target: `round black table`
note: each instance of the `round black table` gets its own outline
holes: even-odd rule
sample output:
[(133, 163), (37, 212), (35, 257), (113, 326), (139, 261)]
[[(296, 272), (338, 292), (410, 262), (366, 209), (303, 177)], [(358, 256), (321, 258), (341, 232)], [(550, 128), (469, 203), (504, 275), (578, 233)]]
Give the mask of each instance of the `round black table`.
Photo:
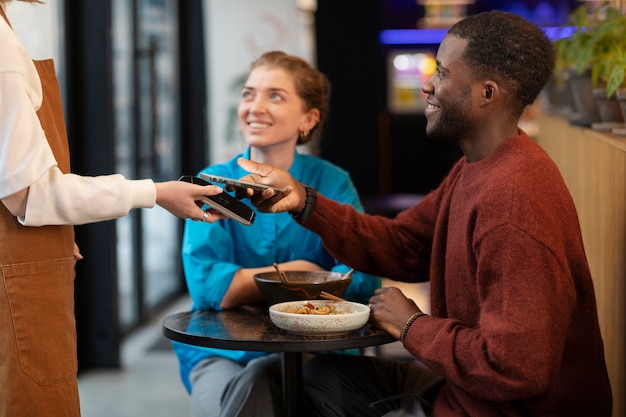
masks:
[(236, 350), (273, 352), (281, 352), (283, 398), (286, 417), (297, 416), (302, 392), (302, 352), (312, 352), (358, 348), (386, 344), (396, 341), (389, 334), (368, 324), (359, 329), (342, 335), (324, 336), (307, 336), (289, 333), (276, 327), (270, 320), (267, 307), (259, 306), (248, 306), (244, 308), (221, 311), (198, 311), (177, 313), (163, 319), (162, 330), (165, 337), (183, 343), (206, 347)]

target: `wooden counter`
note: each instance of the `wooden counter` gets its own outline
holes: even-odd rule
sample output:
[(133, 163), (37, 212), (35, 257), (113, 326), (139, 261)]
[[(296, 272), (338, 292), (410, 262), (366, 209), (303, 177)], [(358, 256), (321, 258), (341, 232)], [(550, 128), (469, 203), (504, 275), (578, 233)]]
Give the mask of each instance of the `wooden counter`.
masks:
[(626, 316), (624, 307), (626, 295), (626, 138), (598, 132), (585, 128), (570, 125), (567, 120), (551, 116), (540, 116), (539, 121), (539, 131), (535, 136), (538, 142), (548, 153), (558, 166), (572, 195), (578, 211), (585, 247), (595, 286), (600, 325), (604, 342), (606, 359), (614, 398), (613, 417), (626, 416), (625, 347)]

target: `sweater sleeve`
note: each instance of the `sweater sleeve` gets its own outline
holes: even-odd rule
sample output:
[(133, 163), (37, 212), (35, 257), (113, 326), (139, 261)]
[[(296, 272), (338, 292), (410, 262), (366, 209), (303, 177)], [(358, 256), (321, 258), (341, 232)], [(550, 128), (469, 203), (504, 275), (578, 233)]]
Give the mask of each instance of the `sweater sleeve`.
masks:
[[(313, 184), (318, 191), (332, 200), (352, 207), (357, 211), (363, 213), (363, 207), (356, 189), (348, 173), (322, 160), (323, 165), (325, 169), (317, 171), (319, 176)], [(356, 270), (352, 276), (351, 282), (342, 297), (352, 301), (364, 303), (368, 303), (375, 290), (381, 286), (381, 277)], [(346, 273), (351, 267), (335, 259), (334, 265), (330, 270), (342, 273)], [(328, 252), (319, 242), (319, 250), (320, 256)]]
[(395, 219), (359, 213), (353, 207), (333, 201), (318, 193), (317, 204), (312, 216), (303, 226), (322, 237), (324, 245), (331, 254), (341, 262), (352, 266), (356, 269), (370, 274), (387, 277), (401, 282), (423, 282), (428, 280), (431, 239), (426, 237), (434, 224), (435, 208), (437, 196), (432, 193), (417, 205), (399, 214)]

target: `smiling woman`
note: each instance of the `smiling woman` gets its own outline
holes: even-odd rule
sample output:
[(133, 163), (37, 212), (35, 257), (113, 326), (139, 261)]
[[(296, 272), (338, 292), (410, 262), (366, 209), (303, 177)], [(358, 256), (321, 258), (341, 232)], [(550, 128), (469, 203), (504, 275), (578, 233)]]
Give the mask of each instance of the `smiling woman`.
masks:
[[(319, 142), (328, 113), (331, 86), (325, 75), (314, 69), (303, 59), (277, 51), (264, 54), (251, 64), (251, 69), (242, 92), (242, 97), (238, 110), (240, 127), (249, 145), (253, 145), (252, 141), (266, 129), (276, 124), (287, 131), (291, 130), (297, 132), (296, 146), (307, 144), (310, 150)], [(291, 120), (284, 128), (280, 126), (280, 120)], [(275, 122), (266, 123), (272, 117), (278, 118)], [(255, 149), (253, 159), (260, 157)]]
[[(362, 206), (353, 183), (346, 171), (313, 155), (301, 153), (301, 147), (316, 144), (321, 135), (328, 113), (330, 86), (325, 76), (301, 58), (278, 51), (269, 51), (253, 62), (243, 85), (237, 112), (240, 130), (248, 145), (247, 149), (227, 162), (210, 166), (198, 174), (207, 178), (218, 176), (239, 179), (247, 173), (236, 163), (238, 158), (273, 164), (289, 171), (310, 188), (362, 211)], [(182, 255), (186, 281), (194, 304), (191, 310), (222, 310), (262, 302), (270, 302), (280, 294), (268, 294), (257, 287), (253, 276), (274, 274), (274, 264), (288, 276), (288, 283), (302, 289), (293, 274), (306, 274), (342, 277), (350, 268), (341, 264), (326, 251), (318, 237), (297, 224), (298, 213), (274, 215), (257, 211), (254, 224), (242, 226), (229, 220), (213, 224), (185, 222)], [(280, 356), (261, 352), (207, 349), (175, 343), (174, 349), (180, 362), (182, 378), (192, 397), (192, 404), (196, 415), (254, 415), (253, 410), (263, 410), (265, 415), (275, 415), (274, 408), (280, 401), (280, 390), (272, 372), (280, 372)], [(365, 303), (380, 284), (379, 278), (355, 271), (350, 282), (342, 281), (342, 298)]]

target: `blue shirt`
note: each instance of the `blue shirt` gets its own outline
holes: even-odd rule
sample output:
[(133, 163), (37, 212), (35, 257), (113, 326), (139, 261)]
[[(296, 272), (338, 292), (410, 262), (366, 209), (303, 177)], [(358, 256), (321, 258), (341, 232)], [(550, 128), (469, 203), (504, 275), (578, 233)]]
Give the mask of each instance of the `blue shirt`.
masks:
[[(314, 263), (325, 269), (345, 273), (350, 269), (339, 263), (324, 249), (320, 238), (295, 222), (288, 213), (262, 213), (257, 211), (254, 223), (248, 227), (231, 219), (208, 223), (186, 220), (182, 244), (182, 259), (188, 289), (193, 302), (192, 310), (221, 310), (220, 304), (235, 274), (239, 269), (260, 267), (300, 259), (304, 259)], [(329, 162), (314, 156), (296, 153), (294, 162), (289, 171), (292, 176), (304, 184), (311, 186), (328, 198), (354, 206), (358, 211), (363, 211), (356, 189), (347, 172)], [(267, 354), (263, 352), (240, 351), (206, 348), (173, 342), (173, 347), (179, 361), (181, 376), (186, 387), (190, 391), (189, 373), (197, 363), (205, 358), (218, 355), (242, 363)], [(381, 284), (381, 278), (354, 271), (350, 286), (341, 297), (366, 304), (373, 293)], [(237, 157), (251, 158), (249, 149), (244, 153), (223, 164), (218, 164), (205, 168), (202, 172), (239, 179), (248, 173), (236, 164)]]

